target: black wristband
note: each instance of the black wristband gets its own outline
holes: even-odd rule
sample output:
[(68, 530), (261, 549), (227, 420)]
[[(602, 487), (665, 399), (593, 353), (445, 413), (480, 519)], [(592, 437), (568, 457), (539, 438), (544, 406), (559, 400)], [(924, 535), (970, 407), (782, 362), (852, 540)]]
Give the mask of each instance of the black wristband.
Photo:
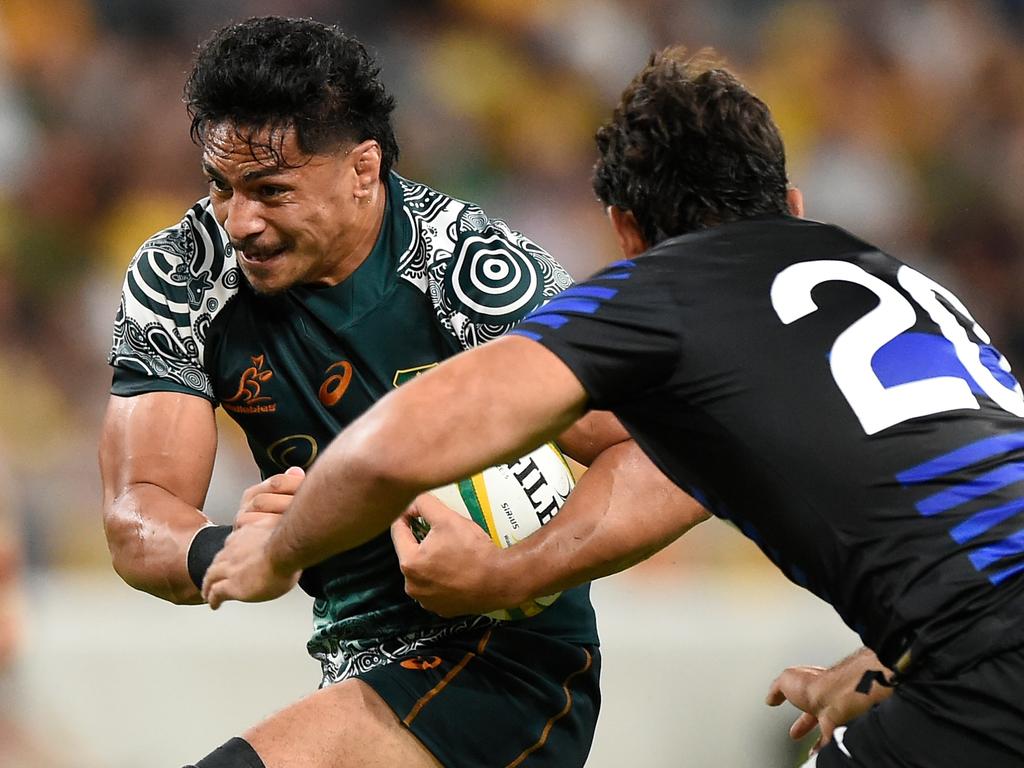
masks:
[(233, 529), (232, 525), (210, 525), (199, 530), (190, 544), (187, 556), (187, 569), (190, 577), (197, 588), (201, 588), (207, 570), (219, 551), (224, 547), (226, 539)]

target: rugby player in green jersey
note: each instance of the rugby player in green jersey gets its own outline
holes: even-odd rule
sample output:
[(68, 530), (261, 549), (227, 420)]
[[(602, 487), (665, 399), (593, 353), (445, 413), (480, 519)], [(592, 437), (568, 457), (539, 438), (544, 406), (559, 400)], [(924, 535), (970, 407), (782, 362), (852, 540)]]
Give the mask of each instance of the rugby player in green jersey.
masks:
[[(221, 406), (242, 427), (264, 480), (243, 495), (233, 529), (254, 538), (270, 536), (323, 447), (378, 399), (451, 355), (503, 335), (532, 310), (572, 283), (567, 273), (540, 247), (475, 206), (400, 177), (391, 169), (399, 150), (389, 120), (394, 103), (377, 79), (378, 69), (361, 44), (335, 28), (306, 20), (259, 18), (225, 28), (200, 48), (185, 92), (210, 192), (175, 225), (144, 242), (128, 268), (110, 356), (115, 375), (100, 450), (105, 500), (105, 528), (115, 569), (130, 585), (176, 603), (199, 603), (203, 574), (233, 528), (213, 525), (203, 510), (216, 450), (215, 406)], [(408, 598), (390, 536), (379, 531), (354, 549), (310, 565), (294, 577), (315, 599), (310, 653), (323, 665), (323, 687), (197, 762), (200, 768), (395, 766), (582, 766), (590, 747), (599, 706), (597, 633), (586, 586), (568, 591), (534, 618), (501, 623), (479, 614), (444, 620)], [(565, 504), (613, 507), (624, 494), (608, 493), (612, 487), (647, 486), (656, 473), (612, 416), (590, 415), (559, 439), (566, 453), (592, 467)], [(697, 503), (674, 493), (650, 499), (651, 511), (671, 505), (688, 525), (704, 517)], [(679, 521), (666, 513), (662, 530), (662, 538), (678, 532)]]

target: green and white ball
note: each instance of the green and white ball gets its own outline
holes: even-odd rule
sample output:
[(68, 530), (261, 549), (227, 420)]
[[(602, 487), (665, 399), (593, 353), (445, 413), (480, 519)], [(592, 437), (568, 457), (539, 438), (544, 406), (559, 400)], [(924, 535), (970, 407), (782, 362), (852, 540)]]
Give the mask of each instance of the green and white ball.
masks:
[[(574, 486), (573, 475), (563, 455), (553, 443), (548, 443), (514, 462), (493, 466), (467, 479), (430, 491), (444, 504), (477, 523), (500, 548), (508, 548), (541, 528), (556, 516)], [(491, 612), (487, 615), (500, 620), (520, 619), (536, 615), (556, 601), (561, 593), (533, 599), (515, 608)]]

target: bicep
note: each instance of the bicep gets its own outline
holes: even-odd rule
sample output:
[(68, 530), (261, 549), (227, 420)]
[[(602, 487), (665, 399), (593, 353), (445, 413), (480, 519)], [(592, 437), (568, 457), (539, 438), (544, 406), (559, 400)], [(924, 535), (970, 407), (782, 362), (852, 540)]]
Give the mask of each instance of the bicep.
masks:
[(148, 485), (159, 488), (193, 507), (201, 508), (210, 482), (217, 444), (216, 421), (211, 403), (201, 397), (171, 392), (153, 392), (130, 397), (111, 396), (105, 417), (100, 442), (100, 464), (106, 505), (134, 487)]

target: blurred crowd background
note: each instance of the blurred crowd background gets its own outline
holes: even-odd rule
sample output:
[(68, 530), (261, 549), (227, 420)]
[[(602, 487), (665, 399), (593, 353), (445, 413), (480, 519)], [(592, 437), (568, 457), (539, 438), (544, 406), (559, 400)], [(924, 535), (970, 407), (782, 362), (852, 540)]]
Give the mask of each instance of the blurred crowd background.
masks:
[[(397, 0), (44, 0), (0, 0), (0, 579), (21, 563), (23, 573), (110, 571), (100, 520), (96, 444), (110, 376), (105, 360), (123, 272), (136, 247), (151, 233), (178, 221), (187, 206), (205, 194), (196, 149), (190, 142), (180, 93), (195, 45), (223, 22), (270, 13), (309, 16), (344, 25), (376, 51), (385, 81), (397, 98), (398, 172), (475, 202), (543, 244), (580, 279), (612, 258), (615, 250), (589, 186), (594, 130), (651, 50), (670, 44), (714, 48), (773, 109), (786, 141), (792, 180), (805, 191), (809, 217), (836, 222), (934, 275), (958, 292), (1019, 373), (1024, 369), (1024, 4), (1021, 0)], [(724, 573), (764, 575), (760, 560), (724, 525), (712, 522), (621, 580), (638, 584)], [(209, 507), (215, 517), (230, 520), (241, 488), (257, 479), (243, 442), (227, 422)], [(0, 619), (0, 667), (14, 643)], [(0, 595), (0, 613), (16, 610)]]

